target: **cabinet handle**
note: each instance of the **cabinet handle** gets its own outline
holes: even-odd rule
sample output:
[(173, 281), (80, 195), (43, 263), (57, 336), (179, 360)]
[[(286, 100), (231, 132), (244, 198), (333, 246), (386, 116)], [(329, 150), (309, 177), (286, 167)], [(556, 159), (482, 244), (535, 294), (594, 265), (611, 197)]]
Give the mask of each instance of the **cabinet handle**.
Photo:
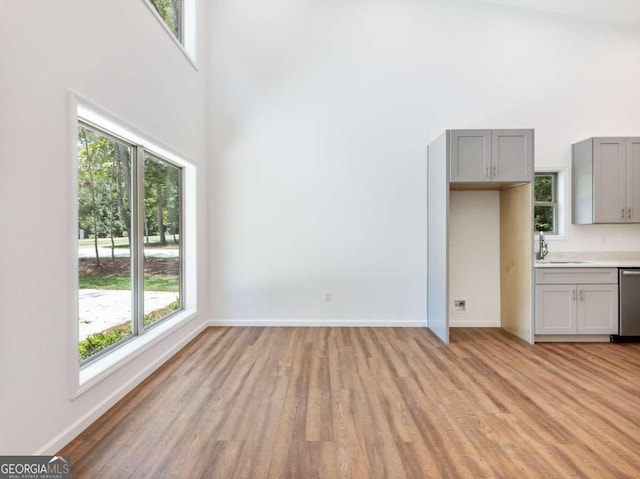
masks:
[(488, 166), (486, 166), (485, 171), (485, 175), (486, 177), (490, 177), (490, 167)]
[(576, 301), (576, 292), (575, 288), (572, 292), (572, 300), (575, 301)]
[(493, 166), (493, 176), (496, 177), (497, 175), (497, 165), (495, 166)]
[(584, 300), (584, 290), (581, 289), (580, 291), (579, 300), (582, 301)]
[(631, 219), (632, 215), (632, 210), (630, 207), (628, 210), (628, 219)]
[(625, 211), (624, 207), (621, 211), (621, 218), (624, 219), (625, 219)]

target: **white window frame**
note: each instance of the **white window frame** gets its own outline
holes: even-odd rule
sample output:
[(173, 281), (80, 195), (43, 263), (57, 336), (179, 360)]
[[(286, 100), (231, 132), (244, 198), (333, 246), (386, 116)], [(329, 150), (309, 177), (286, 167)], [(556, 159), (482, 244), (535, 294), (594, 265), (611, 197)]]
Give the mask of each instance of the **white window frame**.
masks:
[[(535, 174), (548, 173), (552, 173), (556, 174), (556, 192), (557, 208), (556, 223), (557, 233), (553, 234), (545, 234), (545, 240), (550, 241), (563, 241), (567, 240), (567, 212), (570, 211), (570, 193), (569, 188), (570, 180), (568, 167), (564, 165), (541, 166), (535, 166)], [(537, 247), (538, 236), (537, 232), (533, 232)], [(531, 187), (535, 189), (535, 182)], [(532, 216), (533, 214), (533, 206), (532, 208)]]
[[(72, 184), (77, 186), (77, 140), (78, 126), (80, 121), (93, 125), (110, 135), (136, 145), (183, 169), (182, 199), (182, 220), (184, 235), (182, 247), (182, 270), (181, 309), (147, 330), (86, 364), (80, 365), (78, 353), (79, 324), (78, 277), (74, 275), (72, 306), (69, 310), (75, 313), (69, 319), (69, 351), (71, 378), (71, 398), (77, 397), (128, 363), (182, 325), (196, 317), (198, 312), (197, 301), (197, 279), (196, 248), (197, 223), (196, 200), (196, 168), (194, 164), (154, 139), (101, 108), (71, 92), (69, 92), (69, 142), (72, 161)], [(70, 256), (73, 263), (72, 269), (78, 271), (77, 231), (78, 217), (76, 187), (70, 189), (71, 217), (69, 234), (71, 249)]]
[(196, 62), (196, 0), (183, 0), (182, 4), (181, 33), (182, 38), (178, 39), (170, 29), (158, 12), (155, 6), (148, 0), (142, 0), (171, 39), (178, 47), (197, 71), (198, 68)]

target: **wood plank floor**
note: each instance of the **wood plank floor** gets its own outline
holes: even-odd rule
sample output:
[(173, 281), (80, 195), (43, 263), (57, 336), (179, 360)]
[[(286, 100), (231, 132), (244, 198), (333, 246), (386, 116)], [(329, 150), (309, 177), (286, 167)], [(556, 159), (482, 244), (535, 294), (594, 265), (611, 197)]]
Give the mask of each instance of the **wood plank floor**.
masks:
[(209, 328), (60, 452), (72, 456), (73, 478), (209, 477), (214, 478), (379, 478), (636, 478), (640, 477), (640, 344), (528, 344), (498, 329), (452, 329), (450, 345), (444, 346), (426, 329), (410, 328)]

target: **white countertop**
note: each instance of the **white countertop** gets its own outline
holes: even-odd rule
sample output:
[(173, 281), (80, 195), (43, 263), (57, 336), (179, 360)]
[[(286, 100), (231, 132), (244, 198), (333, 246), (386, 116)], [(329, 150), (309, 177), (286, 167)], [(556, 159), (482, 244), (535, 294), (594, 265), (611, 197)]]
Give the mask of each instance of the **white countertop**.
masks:
[(538, 261), (535, 262), (535, 268), (602, 268), (606, 267), (611, 268), (640, 268), (640, 260), (577, 260), (573, 262), (569, 259), (562, 259), (564, 260)]

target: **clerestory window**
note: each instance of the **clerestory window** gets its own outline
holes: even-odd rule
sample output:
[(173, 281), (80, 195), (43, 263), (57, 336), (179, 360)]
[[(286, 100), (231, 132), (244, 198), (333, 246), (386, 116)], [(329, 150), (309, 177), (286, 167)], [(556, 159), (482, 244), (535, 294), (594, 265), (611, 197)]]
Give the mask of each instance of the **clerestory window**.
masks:
[(150, 11), (171, 38), (181, 50), (196, 69), (196, 21), (195, 0), (143, 0)]
[(183, 33), (184, 27), (183, 0), (148, 0), (154, 8), (169, 30), (180, 44), (184, 45)]

